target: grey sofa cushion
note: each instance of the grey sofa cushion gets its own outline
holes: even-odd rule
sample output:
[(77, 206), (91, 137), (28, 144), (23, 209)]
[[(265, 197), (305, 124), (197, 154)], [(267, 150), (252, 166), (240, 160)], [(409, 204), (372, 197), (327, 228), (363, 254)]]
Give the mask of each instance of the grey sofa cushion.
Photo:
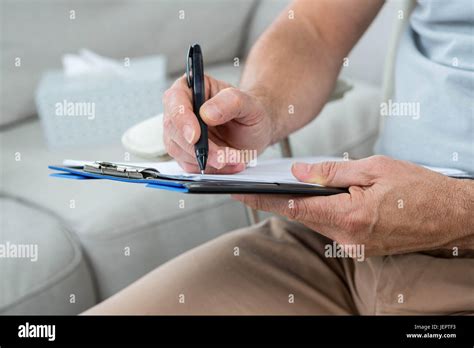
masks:
[[(0, 242), (3, 251), (0, 260), (0, 313), (5, 314), (75, 314), (93, 305), (96, 301), (96, 294), (91, 274), (83, 258), (80, 246), (76, 239), (58, 218), (46, 210), (36, 206), (30, 202), (8, 195), (0, 194), (0, 201), (1, 222), (0, 231)], [(19, 253), (21, 247), (23, 251)]]
[[(236, 56), (241, 44), (241, 35), (255, 0), (204, 0), (200, 1), (184, 0), (135, 1), (129, 0), (106, 1), (102, 0), (93, 1), (73, 0), (64, 1), (44, 0), (5, 0), (0, 2), (2, 17), (1, 26), (2, 34), (0, 38), (1, 71), (0, 106), (1, 114), (0, 125), (30, 116), (34, 114), (33, 94), (41, 73), (47, 69), (60, 67), (62, 54), (75, 52), (81, 48), (88, 48), (101, 54), (122, 60), (126, 57), (134, 57), (159, 53), (168, 56), (168, 72), (173, 73), (183, 70), (184, 55), (190, 43), (199, 42), (206, 53), (206, 62), (211, 63), (221, 61), (231, 61)], [(17, 57), (21, 59), (21, 66), (15, 66)]]
[[(110, 295), (137, 278), (172, 257), (211, 238), (228, 230), (246, 225), (247, 221), (244, 209), (239, 203), (231, 202), (229, 197), (219, 196), (202, 196), (184, 195), (173, 192), (153, 190), (143, 186), (110, 182), (94, 181), (77, 181), (49, 177), (48, 164), (61, 163), (64, 158), (124, 160), (124, 153), (119, 144), (109, 147), (76, 149), (59, 152), (51, 152), (46, 149), (38, 121), (34, 121), (1, 133), (2, 166), (1, 171), (1, 190), (5, 193), (29, 200), (38, 206), (46, 208), (63, 219), (67, 227), (81, 239), (94, 270), (98, 270), (97, 276), (99, 290), (102, 297)], [(11, 220), (21, 220), (21, 216), (12, 211), (8, 215)], [(200, 219), (196, 218), (197, 211), (208, 209)], [(21, 160), (16, 162), (15, 153), (21, 154)], [(194, 223), (189, 223), (191, 215), (195, 218)], [(126, 252), (126, 248), (130, 248), (130, 258)], [(41, 228), (36, 232), (41, 235)]]

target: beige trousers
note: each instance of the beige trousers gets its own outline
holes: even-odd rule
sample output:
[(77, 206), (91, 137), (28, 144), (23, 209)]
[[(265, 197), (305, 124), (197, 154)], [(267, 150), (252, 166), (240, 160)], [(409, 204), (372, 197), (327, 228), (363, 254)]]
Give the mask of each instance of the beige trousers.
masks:
[(252, 227), (234, 231), (187, 252), (168, 262), (102, 303), (89, 310), (85, 314), (292, 314), (300, 315), (325, 314), (474, 314), (474, 258), (440, 258), (419, 253), (369, 258), (362, 262), (346, 257), (325, 257), (326, 245), (333, 245), (331, 241), (297, 223), (272, 218)]

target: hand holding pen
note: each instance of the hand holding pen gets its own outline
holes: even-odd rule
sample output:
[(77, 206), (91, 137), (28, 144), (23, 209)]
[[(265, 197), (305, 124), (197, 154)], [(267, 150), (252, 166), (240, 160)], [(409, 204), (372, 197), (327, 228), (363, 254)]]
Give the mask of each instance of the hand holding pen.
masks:
[[(204, 74), (204, 70), (201, 49), (199, 45), (192, 45), (187, 56), (187, 74), (175, 81), (171, 88), (166, 91), (163, 98), (164, 114), (164, 141), (167, 151), (180, 165), (187, 172), (198, 173), (202, 170), (209, 174), (230, 174), (239, 172), (245, 169), (246, 163), (233, 156), (227, 156), (234, 151), (254, 151), (258, 153), (262, 152), (272, 141), (272, 127), (269, 110), (259, 98), (236, 88), (225, 82), (214, 79)], [(236, 69), (229, 64), (229, 69)]]

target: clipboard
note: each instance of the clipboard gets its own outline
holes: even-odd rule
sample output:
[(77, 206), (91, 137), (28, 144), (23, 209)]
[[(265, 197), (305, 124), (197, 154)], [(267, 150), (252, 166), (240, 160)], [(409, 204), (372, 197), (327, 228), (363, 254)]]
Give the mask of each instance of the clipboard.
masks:
[(334, 188), (301, 183), (290, 183), (235, 181), (201, 180), (199, 181), (185, 179), (170, 175), (163, 174), (153, 168), (121, 165), (108, 162), (94, 162), (93, 164), (81, 166), (48, 166), (48, 168), (54, 171), (50, 176), (58, 178), (80, 180), (110, 180), (124, 183), (139, 184), (143, 185), (148, 188), (159, 189), (184, 193), (197, 194), (270, 194), (293, 195), (326, 196), (343, 193), (348, 193), (348, 190), (344, 188)]

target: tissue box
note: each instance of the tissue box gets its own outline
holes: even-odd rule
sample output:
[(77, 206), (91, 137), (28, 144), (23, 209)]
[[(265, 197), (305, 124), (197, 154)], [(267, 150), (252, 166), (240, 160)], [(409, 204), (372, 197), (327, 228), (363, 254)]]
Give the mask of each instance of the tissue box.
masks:
[(131, 126), (145, 119), (162, 112), (162, 95), (166, 88), (166, 61), (164, 56), (152, 56), (143, 58), (134, 58), (130, 60), (130, 65), (114, 73), (109, 72), (85, 74), (78, 76), (68, 77), (61, 71), (52, 71), (45, 73), (41, 80), (36, 93), (36, 105), (49, 147), (54, 148), (71, 146), (94, 145), (116, 142), (120, 142), (121, 134)]

